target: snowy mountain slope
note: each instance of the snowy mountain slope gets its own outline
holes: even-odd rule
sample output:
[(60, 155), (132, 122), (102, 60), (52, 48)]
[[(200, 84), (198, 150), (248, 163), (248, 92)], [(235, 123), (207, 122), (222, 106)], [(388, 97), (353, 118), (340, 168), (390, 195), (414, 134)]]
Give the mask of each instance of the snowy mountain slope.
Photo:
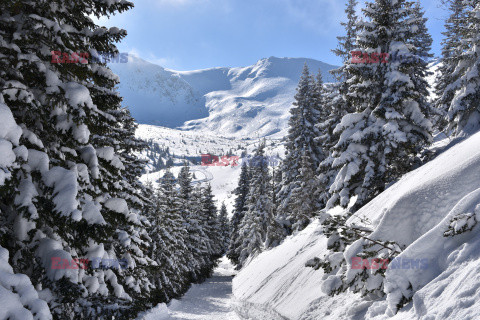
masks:
[[(217, 207), (220, 208), (221, 203), (224, 201), (230, 216), (232, 213), (234, 202), (234, 197), (231, 192), (237, 187), (237, 185), (240, 173), (240, 167), (207, 167), (199, 165), (191, 165), (190, 170), (193, 175), (193, 185), (210, 183), (215, 198)], [(145, 174), (139, 179), (144, 183), (151, 183), (156, 186), (160, 178), (164, 176), (165, 170), (161, 168), (161, 170)], [(176, 166), (171, 169), (171, 172), (177, 177), (182, 166)]]
[[(139, 125), (135, 135), (144, 140), (153, 142), (162, 148), (168, 148), (173, 158), (174, 166), (171, 171), (177, 176), (185, 158), (189, 160), (191, 166), (191, 170), (195, 177), (196, 182), (203, 183), (210, 183), (218, 205), (224, 201), (230, 214), (233, 208), (234, 198), (231, 193), (236, 188), (243, 159), (238, 160), (238, 166), (201, 166), (201, 154), (209, 154), (217, 156), (221, 156), (230, 153), (235, 156), (241, 157), (243, 153), (247, 155), (253, 155), (254, 150), (258, 144), (258, 140), (227, 138), (210, 133), (191, 131), (185, 131), (150, 125)], [(141, 181), (145, 183), (150, 182), (155, 185), (159, 178), (163, 176), (164, 170), (156, 170), (152, 164), (153, 161), (152, 156), (148, 151), (139, 156), (149, 161), (146, 169), (147, 173), (142, 176)], [(267, 141), (266, 155), (276, 159), (277, 155), (283, 158), (284, 148), (282, 142), (278, 139), (269, 138)], [(276, 164), (272, 160), (272, 165)]]
[(316, 60), (303, 58), (277, 58), (273, 57), (259, 60), (255, 65), (239, 68), (215, 68), (193, 71), (177, 71), (166, 69), (135, 57), (129, 56), (129, 62), (124, 64), (118, 63), (110, 64), (111, 69), (120, 77), (119, 91), (124, 98), (124, 105), (129, 106), (134, 117), (139, 123), (160, 125), (172, 128), (180, 126), (184, 129), (215, 133), (224, 136), (239, 138), (265, 136), (285, 131), (295, 91), (304, 63), (308, 64), (312, 72), (321, 71), (325, 82), (335, 81), (328, 71), (337, 67)]
[[(388, 319), (393, 316), (397, 319), (480, 319), (480, 285), (478, 273), (480, 266), (480, 226), (475, 224), (480, 218), (480, 132), (448, 150), (420, 168), (409, 173), (361, 209), (348, 222), (360, 224), (360, 216), (372, 222), (367, 226), (374, 230), (369, 238), (380, 240), (393, 240), (403, 247), (403, 252), (396, 258), (428, 259), (428, 268), (388, 268), (384, 280), (385, 296), (374, 300), (361, 298), (359, 294), (348, 292), (332, 297), (325, 294), (320, 288), (329, 286), (337, 276), (326, 277), (321, 269), (317, 270), (305, 267), (305, 262), (315, 257), (323, 258), (326, 253), (326, 240), (319, 221), (315, 221), (306, 229), (297, 235), (289, 237), (282, 245), (264, 253), (251, 261), (234, 279), (233, 288), (240, 313), (245, 312), (245, 307), (277, 313), (288, 319)], [(363, 240), (358, 240), (348, 247), (343, 256), (348, 263), (347, 277), (352, 271), (350, 260), (359, 254)], [(412, 298), (412, 302), (408, 304), (395, 315), (397, 305), (403, 296)], [(462, 227), (473, 227), (472, 231), (445, 237), (444, 232), (460, 231)]]
[(150, 140), (162, 146), (170, 148), (170, 153), (174, 154), (178, 157), (189, 156), (193, 157), (196, 156), (200, 157), (202, 153), (223, 154), (232, 149), (246, 148), (252, 141), (239, 139), (227, 138), (210, 133), (200, 133), (193, 131), (186, 131), (151, 125), (139, 125), (139, 126), (136, 132), (136, 136), (146, 141)]
[(123, 104), (129, 107), (135, 119), (141, 123), (160, 124), (172, 127), (178, 126), (189, 120), (209, 116), (205, 108), (205, 98), (200, 94), (189, 83), (182, 79), (174, 72), (165, 69), (160, 66), (147, 62), (134, 56), (129, 56), (129, 63), (116, 63), (110, 64), (111, 69), (120, 77), (119, 91), (124, 99)]

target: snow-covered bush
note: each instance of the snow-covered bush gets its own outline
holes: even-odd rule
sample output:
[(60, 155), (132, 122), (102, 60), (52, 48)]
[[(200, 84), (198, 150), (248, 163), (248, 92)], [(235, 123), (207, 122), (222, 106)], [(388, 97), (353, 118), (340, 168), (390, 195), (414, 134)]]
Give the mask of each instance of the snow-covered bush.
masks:
[[(444, 237), (451, 237), (467, 232), (472, 231), (477, 224), (477, 219), (475, 213), (463, 213), (453, 217), (449, 224), (448, 229), (444, 233)], [(476, 212), (480, 212), (480, 205), (476, 210)]]

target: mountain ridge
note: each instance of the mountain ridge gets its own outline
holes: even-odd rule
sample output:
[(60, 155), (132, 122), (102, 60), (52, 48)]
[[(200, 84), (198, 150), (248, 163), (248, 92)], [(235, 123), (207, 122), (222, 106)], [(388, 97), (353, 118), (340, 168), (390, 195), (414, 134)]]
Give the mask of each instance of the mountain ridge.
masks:
[(337, 67), (311, 58), (285, 58), (271, 57), (258, 60), (255, 64), (245, 67), (218, 67), (189, 71), (177, 71), (156, 65), (131, 55), (127, 64), (110, 64), (111, 69), (120, 77), (119, 92), (124, 98), (124, 105), (128, 106), (139, 123), (206, 132), (233, 137), (269, 136), (286, 130), (288, 124), (289, 110), (294, 99), (295, 90), (305, 62), (314, 73), (320, 70), (326, 82), (336, 81), (328, 71)]

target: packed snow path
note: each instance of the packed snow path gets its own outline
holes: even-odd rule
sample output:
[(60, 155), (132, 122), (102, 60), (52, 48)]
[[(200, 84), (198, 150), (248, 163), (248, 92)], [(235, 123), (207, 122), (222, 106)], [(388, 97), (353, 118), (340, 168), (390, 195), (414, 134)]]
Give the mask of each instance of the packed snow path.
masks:
[(215, 270), (213, 276), (201, 284), (193, 285), (189, 291), (179, 300), (173, 300), (168, 307), (163, 304), (156, 307), (139, 319), (146, 320), (241, 320), (232, 309), (232, 277), (235, 273), (231, 264), (228, 259), (224, 257), (220, 262), (219, 266)]

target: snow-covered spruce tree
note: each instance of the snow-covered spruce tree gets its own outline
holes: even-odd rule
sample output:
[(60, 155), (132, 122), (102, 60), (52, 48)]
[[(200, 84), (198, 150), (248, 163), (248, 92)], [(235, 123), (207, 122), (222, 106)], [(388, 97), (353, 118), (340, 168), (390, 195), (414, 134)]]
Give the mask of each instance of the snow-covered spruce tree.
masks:
[(181, 213), (184, 219), (184, 224), (188, 235), (184, 242), (188, 248), (188, 254), (186, 258), (190, 282), (199, 282), (208, 277), (209, 272), (208, 268), (210, 248), (208, 239), (202, 224), (201, 215), (201, 190), (192, 188), (192, 177), (188, 163), (185, 162), (179, 174), (178, 178), (180, 202)]
[[(289, 221), (286, 226), (289, 233), (305, 226), (305, 222), (297, 223), (300, 218), (297, 214), (299, 214), (299, 210), (295, 206), (292, 195), (292, 191), (299, 188), (305, 182), (300, 170), (300, 160), (304, 153), (308, 153), (310, 158), (309, 164), (311, 167), (309, 170), (315, 171), (325, 156), (316, 138), (321, 134), (315, 125), (320, 122), (322, 98), (321, 92), (317, 88), (315, 79), (311, 76), (307, 65), (305, 64), (295, 97), (294, 107), (290, 110), (291, 116), (289, 120), (289, 130), (285, 143), (286, 153), (282, 166), (282, 186), (277, 197), (279, 205), (277, 209), (277, 214), (279, 217), (279, 221), (284, 220)], [(313, 210), (306, 215), (311, 218), (321, 205), (318, 201), (316, 194), (310, 194), (307, 198)], [(302, 213), (302, 222), (304, 217)]]
[(319, 135), (316, 139), (325, 156), (323, 160), (316, 169), (318, 186), (316, 195), (323, 206), (326, 204), (330, 196), (329, 189), (338, 171), (332, 167), (333, 158), (332, 153), (332, 149), (338, 140), (338, 135), (333, 133), (334, 129), (341, 119), (347, 113), (345, 100), (340, 93), (341, 82), (324, 84), (322, 78), (320, 70), (316, 78), (316, 89), (321, 97), (319, 101), (320, 122), (315, 125), (319, 131)]
[[(145, 255), (150, 241), (145, 229), (148, 223), (139, 213), (142, 206), (141, 191), (137, 190), (138, 163), (130, 153), (141, 147), (141, 143), (132, 136), (129, 116), (121, 107), (121, 98), (115, 90), (118, 79), (103, 63), (92, 64), (75, 61), (69, 63), (56, 63), (51, 51), (66, 53), (60, 59), (66, 62), (77, 53), (94, 51), (117, 52), (114, 43), (122, 39), (126, 32), (117, 28), (104, 28), (96, 25), (89, 15), (100, 17), (128, 10), (133, 4), (127, 1), (98, 1), (76, 2), (60, 0), (55, 2), (18, 0), (0, 3), (0, 34), (0, 91), (17, 124), (22, 127), (21, 143), (26, 147), (17, 150), (17, 167), (10, 182), (0, 195), (2, 214), (8, 215), (6, 222), (11, 232), (1, 245), (16, 254), (12, 258), (13, 270), (27, 274), (36, 288), (45, 292), (54, 317), (71, 318), (94, 318), (131, 317), (154, 302), (148, 298), (153, 285), (147, 280), (146, 269), (153, 262)], [(95, 269), (55, 269), (53, 258), (71, 262), (75, 258), (126, 259), (128, 268)]]
[(240, 252), (240, 248), (242, 241), (240, 234), (240, 226), (247, 208), (246, 206), (246, 202), (250, 185), (250, 175), (249, 168), (246, 161), (242, 163), (242, 165), (239, 180), (236, 189), (232, 192), (236, 196), (235, 201), (232, 219), (231, 218), (230, 241), (228, 249), (227, 257), (231, 260), (233, 264), (238, 265), (239, 261)]
[(479, 74), (480, 66), (480, 56), (478, 52), (478, 47), (480, 44), (480, 1), (475, 1), (472, 0), (464, 2), (474, 8), (468, 12), (466, 23), (466, 28), (461, 35), (463, 40), (462, 45), (466, 47), (466, 51), (459, 53), (457, 66), (452, 77), (459, 76), (458, 80), (455, 83), (455, 92), (451, 103), (448, 110), (448, 131), (452, 132), (454, 136), (461, 137), (467, 136), (480, 130), (480, 97), (479, 93), (480, 83), (480, 78)]
[(221, 230), (218, 219), (217, 209), (212, 191), (211, 185), (207, 184), (202, 190), (201, 205), (201, 217), (203, 221), (204, 227), (203, 227), (206, 234), (210, 249), (209, 256), (209, 261), (213, 267), (215, 261), (223, 255), (223, 243), (221, 234)]
[(249, 257), (257, 255), (263, 250), (266, 237), (266, 233), (272, 208), (272, 202), (271, 177), (268, 166), (268, 162), (265, 153), (265, 141), (262, 141), (255, 152), (254, 158), (251, 162), (250, 167), (250, 186), (246, 202), (247, 209), (240, 225), (239, 237), (243, 240), (239, 248), (240, 254), (238, 267), (241, 268)]
[(152, 239), (152, 245), (150, 249), (150, 254), (158, 266), (152, 267), (150, 276), (156, 283), (156, 289), (152, 294), (158, 295), (162, 300), (166, 302), (184, 293), (189, 288), (188, 275), (188, 261), (186, 260), (189, 255), (188, 248), (185, 243), (185, 239), (188, 237), (184, 221), (180, 213), (180, 200), (176, 186), (176, 179), (168, 168), (161, 180), (158, 188), (154, 194), (154, 203), (152, 215), (152, 225), (149, 231)]
[(412, 50), (416, 55), (424, 60), (430, 59), (434, 56), (431, 51), (433, 40), (430, 34), (426, 25), (428, 18), (425, 17), (425, 12), (423, 9), (419, 0), (418, 0), (410, 7), (412, 18), (416, 20), (417, 24), (417, 28), (414, 32), (416, 36), (412, 40), (413, 47)]
[[(341, 22), (341, 24), (345, 30), (345, 35), (337, 37), (338, 43), (337, 48), (332, 50), (333, 53), (342, 59), (343, 64), (340, 68), (329, 71), (337, 77), (340, 93), (345, 94), (348, 89), (348, 82), (352, 75), (344, 70), (351, 60), (353, 51), (357, 48), (357, 38), (360, 21), (355, 9), (358, 3), (356, 0), (347, 0), (345, 12), (347, 16), (347, 22)], [(348, 101), (337, 100), (336, 108), (342, 110), (348, 109), (344, 104)]]
[(339, 137), (338, 133), (334, 132), (335, 127), (339, 124), (343, 116), (347, 113), (346, 106), (346, 102), (344, 98), (340, 93), (340, 88), (343, 83), (336, 82), (323, 85), (323, 92), (322, 121), (316, 125), (320, 132), (320, 136), (317, 139), (326, 156), (317, 169), (318, 183), (319, 184), (318, 195), (320, 202), (326, 204), (330, 196), (329, 189), (339, 171), (333, 167), (333, 147), (337, 144)]
[[(412, 20), (416, 21), (417, 29), (412, 33), (414, 34), (411, 40), (412, 49), (411, 50), (415, 56), (420, 67), (414, 69), (415, 75), (412, 79), (416, 90), (421, 95), (425, 97), (430, 97), (429, 85), (426, 79), (434, 73), (429, 71), (428, 64), (430, 59), (434, 56), (431, 52), (431, 48), (433, 41), (426, 25), (428, 18), (425, 18), (425, 14), (419, 0), (410, 7)], [(440, 115), (438, 111), (429, 100), (419, 101), (417, 102), (421, 103), (420, 107), (422, 111), (429, 120)]]
[[(333, 88), (341, 93), (341, 96), (336, 95), (341, 99), (335, 99), (332, 108), (336, 115), (340, 114), (344, 114), (350, 110), (346, 104), (348, 102), (343, 96), (348, 90), (348, 82), (352, 75), (344, 70), (351, 60), (353, 51), (358, 47), (356, 42), (360, 20), (356, 12), (356, 7), (359, 1), (353, 0), (347, 0), (345, 12), (347, 17), (347, 22), (341, 22), (341, 24), (345, 30), (345, 35), (337, 37), (338, 43), (337, 48), (332, 50), (333, 53), (342, 59), (343, 65), (339, 68), (330, 71), (330, 73), (337, 77), (338, 83)], [(335, 124), (339, 123), (339, 118), (338, 120)]]
[(319, 208), (312, 199), (318, 197), (319, 189), (318, 191), (319, 183), (310, 153), (307, 147), (301, 151), (299, 161), (300, 163), (299, 174), (302, 178), (296, 186), (291, 192), (292, 204), (291, 206), (292, 210), (290, 213), (290, 220), (295, 221), (292, 227), (293, 230), (302, 230), (309, 224), (310, 220), (318, 210)]
[(272, 248), (278, 246), (288, 235), (286, 227), (285, 229), (286, 222), (281, 220), (277, 212), (278, 204), (277, 195), (281, 189), (282, 183), (282, 171), (274, 166), (273, 165), (272, 176), (272, 206), (268, 221), (266, 237), (265, 248)]
[(116, 136), (122, 147), (119, 151), (123, 159), (122, 163), (126, 168), (127, 180), (133, 183), (131, 191), (141, 198), (141, 192), (144, 186), (137, 177), (142, 175), (149, 160), (143, 160), (136, 156), (138, 154), (142, 151), (148, 149), (148, 143), (140, 139), (135, 138), (135, 133), (138, 127), (138, 125), (132, 117), (128, 108), (121, 108), (117, 113), (122, 125), (116, 133), (109, 136)]
[[(338, 43), (337, 48), (332, 50), (334, 54), (342, 58), (342, 62), (345, 63), (351, 58), (351, 52), (355, 49), (357, 33), (357, 27), (358, 17), (356, 13), (356, 7), (359, 1), (353, 0), (347, 0), (345, 12), (347, 16), (347, 22), (343, 22), (339, 23), (345, 28), (345, 34), (337, 37)], [(332, 70), (332, 74), (336, 75), (338, 80), (342, 81), (344, 74), (342, 66), (340, 68)]]
[(180, 210), (183, 220), (184, 227), (187, 231), (187, 238), (185, 239), (185, 243), (188, 249), (185, 259), (187, 263), (188, 275), (189, 281), (192, 282), (198, 281), (198, 273), (200, 269), (200, 262), (196, 259), (200, 256), (197, 252), (196, 247), (200, 238), (198, 234), (200, 229), (199, 221), (195, 216), (194, 210), (199, 208), (194, 203), (194, 198), (192, 182), (192, 177), (188, 163), (185, 161), (177, 177), (178, 191), (180, 203)]
[[(344, 251), (346, 247), (356, 241), (361, 241), (361, 245), (356, 246), (360, 249), (356, 252), (356, 256), (366, 258), (379, 258), (390, 259), (399, 254), (402, 250), (394, 243), (368, 238), (372, 231), (368, 228), (357, 226), (351, 222), (347, 224), (347, 216), (343, 215), (335, 216), (331, 216), (327, 214), (322, 214), (324, 230), (325, 235), (329, 238), (327, 246), (329, 251), (322, 259), (315, 258), (307, 264), (316, 268), (323, 268), (326, 280), (321, 290), (330, 295), (337, 294), (348, 289), (375, 297), (383, 294), (383, 269), (377, 270), (353, 269), (348, 267)], [(364, 101), (358, 99), (358, 91), (353, 91), (352, 88), (348, 88), (346, 99), (352, 101), (352, 105), (356, 106), (357, 112), (346, 115), (339, 126), (346, 127), (340, 133), (340, 144), (345, 136), (345, 130), (352, 130), (351, 135), (357, 134), (357, 137), (348, 143), (354, 146), (347, 145), (351, 152), (355, 151), (359, 156), (360, 161), (355, 162), (357, 158), (352, 158), (352, 164), (360, 163), (364, 159), (368, 159), (372, 163), (371, 168), (373, 173), (375, 163), (379, 163), (379, 160), (375, 158), (371, 160), (358, 151), (362, 151), (371, 157), (372, 152), (367, 152), (369, 147), (373, 150), (385, 150), (385, 146), (378, 147), (375, 136), (382, 135), (384, 131), (379, 131), (388, 127), (387, 117), (382, 117), (375, 114), (374, 109), (368, 110), (369, 103), (367, 99)], [(390, 55), (392, 66), (404, 71), (408, 71), (408, 78), (411, 82), (410, 89), (405, 89), (415, 92), (417, 87), (421, 87), (426, 66), (424, 62), (422, 52), (428, 51), (428, 41), (426, 46), (422, 46), (420, 39), (424, 37), (421, 33), (404, 33), (409, 36), (403, 42), (411, 52), (415, 52), (414, 56), (406, 56), (405, 51)], [(355, 86), (361, 85), (360, 79), (367, 81), (366, 75), (374, 75), (384, 73), (384, 77), (377, 80), (382, 84), (386, 78), (388, 84), (389, 77), (395, 69), (386, 67), (387, 70), (375, 69), (373, 74), (369, 68), (370, 64), (356, 65), (350, 65), (346, 64), (345, 71), (350, 73), (350, 82)], [(417, 14), (413, 3), (405, 3), (403, 8), (405, 9), (405, 16), (400, 20), (412, 25), (413, 21), (424, 23), (424, 20), (419, 18), (419, 7)], [(371, 101), (378, 101), (385, 106), (389, 105), (382, 100), (381, 92), (396, 92), (391, 88), (384, 86), (380, 92), (364, 90), (365, 91), (359, 91), (366, 95), (372, 92)], [(428, 104), (424, 104), (420, 101), (417, 101), (416, 108), (420, 114), (428, 113)], [(413, 62), (418, 62), (420, 66), (420, 70), (412, 70), (401, 64), (407, 64)], [(365, 29), (370, 33), (371, 29), (366, 28), (360, 30), (359, 45), (365, 44), (364, 33)], [(363, 101), (364, 107), (369, 113), (365, 115), (361, 115), (361, 108), (358, 107), (358, 101)], [(381, 6), (374, 6), (382, 1), (376, 2), (367, 7), (368, 12), (374, 12), (371, 6), (380, 11)], [(403, 108), (394, 109), (399, 115), (405, 113), (409, 106), (407, 103)], [(338, 152), (337, 145), (333, 153), (333, 164), (338, 160)], [(404, 26), (404, 30), (412, 30), (419, 31), (423, 29), (419, 27), (411, 29)], [(365, 140), (361, 140), (363, 132), (370, 134)], [(381, 17), (376, 20), (388, 22), (388, 17)], [(398, 48), (402, 48), (399, 40), (393, 42)], [(368, 139), (372, 139), (375, 144), (370, 145), (365, 143)], [(340, 167), (341, 170), (347, 170), (346, 174), (349, 174), (348, 168)], [(355, 172), (352, 168), (351, 177), (355, 178)], [(356, 121), (345, 122), (349, 117)], [(363, 52), (369, 52), (368, 47), (364, 47)], [(349, 197), (347, 197), (344, 205), (348, 204)], [(364, 70), (357, 70), (357, 67), (364, 67)], [(362, 173), (362, 180), (366, 177), (365, 173)], [(386, 155), (383, 159), (391, 161)], [(385, 30), (384, 24), (379, 30)], [(395, 106), (393, 102), (389, 102), (390, 106)], [(408, 123), (402, 125), (408, 128)], [(420, 46), (417, 48), (414, 44), (415, 43)], [(402, 128), (397, 123), (397, 128)], [(357, 185), (362, 186), (361, 181)], [(374, 81), (375, 87), (378, 83)], [(393, 151), (392, 147), (386, 145)], [(355, 169), (362, 167), (356, 167), (352, 166)], [(372, 17), (370, 21), (375, 21)], [(400, 91), (403, 86), (399, 86)], [(417, 93), (417, 97), (422, 95)], [(369, 168), (366, 164), (364, 168)], [(386, 115), (388, 111), (384, 111)], [(424, 115), (421, 119), (425, 119)], [(412, 153), (412, 157), (416, 154)], [(370, 129), (368, 125), (372, 126)]]
[[(358, 23), (360, 31), (357, 40), (358, 50), (369, 54), (372, 59), (371, 63), (355, 63), (351, 61), (346, 63), (344, 71), (351, 75), (347, 97), (348, 103), (355, 107), (355, 112), (345, 115), (334, 131), (340, 135), (338, 143), (334, 147), (334, 155), (333, 167), (340, 171), (330, 189), (332, 196), (328, 202), (328, 208), (338, 204), (346, 208), (352, 197), (357, 196), (356, 202), (350, 211), (354, 211), (385, 189), (387, 185), (412, 168), (418, 154), (431, 140), (431, 124), (421, 108), (426, 104), (426, 97), (414, 88), (419, 74), (418, 68), (424, 68), (425, 64), (417, 56), (411, 41), (418, 37), (418, 20), (409, 15), (412, 3), (401, 0), (377, 0), (367, 4), (363, 11), (367, 19)], [(380, 53), (388, 53), (392, 56), (403, 57), (386, 63), (381, 63)]]
[(228, 212), (225, 203), (222, 203), (222, 204), (218, 217), (218, 223), (220, 227), (221, 233), (220, 231), (221, 237), (222, 251), (222, 255), (225, 254), (228, 248), (230, 240), (230, 223), (228, 217)]
[[(213, 238), (215, 230), (211, 223), (215, 223), (211, 219), (212, 211), (217, 209), (215, 206), (210, 205), (206, 188), (200, 185), (196, 185), (193, 189), (192, 196), (192, 206), (191, 208), (192, 216), (191, 220), (195, 220), (198, 225), (198, 230), (197, 232), (199, 241), (196, 245), (195, 251), (196, 259), (199, 267), (197, 271), (197, 282), (200, 282), (211, 276), (215, 263), (216, 257), (214, 258), (216, 251), (216, 243), (214, 243)], [(211, 203), (213, 204), (213, 194), (212, 196)]]
[(459, 84), (458, 80), (464, 73), (465, 68), (461, 68), (457, 69), (458, 64), (461, 54), (466, 51), (466, 47), (462, 40), (465, 36), (468, 8), (464, 0), (452, 0), (449, 5), (450, 15), (445, 24), (445, 32), (443, 32), (444, 38), (442, 42), (442, 55), (435, 84), (436, 99), (434, 105), (438, 115), (435, 117), (437, 126), (439, 130), (443, 130), (447, 129), (449, 123), (447, 113)]
[(345, 12), (347, 16), (347, 22), (341, 23), (345, 30), (344, 36), (337, 37), (338, 41), (338, 46), (333, 52), (342, 59), (344, 65), (330, 72), (337, 77), (338, 82), (324, 85), (321, 76), (320, 71), (317, 80), (317, 90), (321, 91), (323, 96), (323, 102), (321, 108), (321, 122), (316, 125), (320, 131), (320, 135), (317, 139), (325, 153), (326, 158), (323, 160), (318, 168), (318, 177), (321, 188), (319, 191), (319, 197), (321, 202), (325, 204), (330, 197), (329, 188), (333, 182), (338, 170), (332, 166), (334, 158), (332, 152), (339, 139), (339, 134), (334, 131), (335, 127), (339, 124), (343, 116), (353, 110), (346, 95), (349, 89), (349, 81), (352, 75), (345, 71), (346, 66), (352, 56), (352, 51), (356, 49), (357, 28), (358, 18), (356, 11), (357, 1), (353, 0), (349, 0), (346, 5)]

